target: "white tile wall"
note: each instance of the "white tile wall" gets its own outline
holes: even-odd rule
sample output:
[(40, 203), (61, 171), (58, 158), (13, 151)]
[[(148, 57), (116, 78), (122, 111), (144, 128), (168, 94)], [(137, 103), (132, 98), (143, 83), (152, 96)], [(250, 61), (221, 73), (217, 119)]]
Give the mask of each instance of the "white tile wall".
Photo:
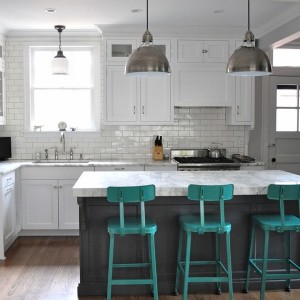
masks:
[[(236, 153), (244, 154), (248, 127), (244, 126), (225, 126), (225, 108), (200, 108), (175, 108), (175, 125), (153, 126), (102, 126), (102, 132), (97, 134), (73, 132), (66, 132), (66, 148), (74, 147), (75, 159), (82, 152), (85, 159), (134, 159), (151, 157), (154, 138), (157, 134), (163, 136), (164, 148), (207, 147), (214, 143), (221, 143), (227, 150), (227, 156)], [(59, 151), (62, 146), (59, 142), (60, 132), (50, 134), (40, 133), (27, 135), (24, 131), (24, 90), (23, 81), (24, 77), (23, 70), (23, 41), (8, 41), (6, 45), (6, 72), (7, 126), (0, 126), (0, 136), (8, 135), (13, 137), (12, 147), (14, 159), (34, 159), (37, 151), (44, 153), (44, 149), (49, 149), (50, 157), (53, 156), (54, 151), (53, 147), (58, 147)]]

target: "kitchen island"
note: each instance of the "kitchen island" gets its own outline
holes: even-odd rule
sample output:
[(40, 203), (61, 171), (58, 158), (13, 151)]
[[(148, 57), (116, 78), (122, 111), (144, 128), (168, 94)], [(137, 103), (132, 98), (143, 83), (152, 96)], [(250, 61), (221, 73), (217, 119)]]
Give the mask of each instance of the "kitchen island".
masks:
[[(73, 194), (77, 199), (79, 205), (80, 223), (80, 282), (78, 286), (78, 295), (105, 295), (106, 291), (108, 251), (108, 243), (109, 239), (106, 223), (108, 217), (118, 215), (118, 207), (106, 201), (106, 187), (111, 186), (120, 186), (154, 184), (156, 188), (156, 200), (146, 204), (146, 213), (156, 220), (158, 228), (156, 235), (156, 246), (158, 281), (159, 294), (168, 294), (172, 293), (174, 286), (178, 237), (178, 215), (197, 212), (198, 204), (186, 198), (188, 184), (234, 184), (234, 198), (225, 205), (226, 218), (232, 225), (231, 244), (234, 286), (234, 290), (241, 290), (244, 282), (248, 254), (251, 213), (268, 213), (277, 212), (279, 207), (277, 202), (266, 199), (267, 186), (272, 183), (281, 183), (300, 184), (300, 176), (283, 171), (273, 170), (264, 171), (223, 171), (180, 172), (84, 172), (73, 188)], [(126, 236), (128, 248), (124, 247), (124, 243), (118, 244), (118, 238), (116, 242), (115, 260), (141, 260), (145, 259), (147, 251), (140, 237)], [(212, 235), (198, 236), (193, 243), (192, 256), (204, 259), (212, 258), (214, 254), (214, 240)], [(138, 294), (147, 292), (148, 287), (139, 286), (127, 286), (113, 289), (113, 294)], [(190, 292), (214, 292), (214, 285), (207, 284), (203, 285), (191, 285)], [(286, 207), (286, 213), (297, 214), (298, 210), (296, 201), (290, 201)], [(275, 245), (282, 244), (283, 234), (277, 234), (270, 239)], [(283, 253), (280, 247), (270, 247), (270, 255), (275, 256)], [(285, 283), (279, 282), (267, 284), (267, 287), (283, 288)], [(130, 206), (126, 212), (134, 215), (138, 213), (136, 206)], [(207, 212), (215, 212), (216, 204), (212, 203), (207, 206)], [(299, 250), (300, 245), (297, 241), (293, 246), (293, 255)], [(258, 280), (254, 279), (249, 289), (258, 288)], [(261, 253), (261, 240), (258, 234), (257, 253)], [(122, 270), (119, 274), (129, 276), (130, 272)], [(204, 272), (211, 273), (213, 270), (203, 268)], [(133, 271), (142, 276), (144, 271)], [(292, 287), (300, 285), (296, 282)], [(224, 289), (228, 288), (224, 284)]]

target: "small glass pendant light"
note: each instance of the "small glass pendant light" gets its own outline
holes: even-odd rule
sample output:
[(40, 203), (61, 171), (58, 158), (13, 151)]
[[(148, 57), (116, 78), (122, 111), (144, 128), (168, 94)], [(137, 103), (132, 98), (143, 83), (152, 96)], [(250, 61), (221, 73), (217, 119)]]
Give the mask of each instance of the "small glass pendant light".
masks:
[(147, 28), (143, 36), (142, 41), (142, 45), (138, 48), (132, 52), (127, 61), (125, 68), (125, 75), (130, 76), (161, 76), (170, 75), (170, 68), (168, 60), (162, 51), (153, 44), (153, 38), (152, 34), (148, 31), (148, 0), (147, 1)]
[(268, 57), (264, 51), (258, 48), (253, 45), (253, 41), (255, 40), (254, 35), (250, 30), (250, 4), (248, 0), (248, 30), (245, 35), (244, 40), (245, 45), (242, 46), (235, 51), (229, 59), (226, 71), (227, 74), (233, 76), (263, 76), (272, 74), (272, 67)]
[(65, 26), (61, 25), (56, 25), (54, 28), (58, 31), (59, 35), (59, 50), (57, 51), (57, 55), (53, 58), (51, 68), (52, 66), (52, 74), (55, 75), (68, 75), (69, 73), (69, 63), (67, 59), (64, 55), (62, 50), (61, 49), (61, 34), (62, 32), (65, 28)]

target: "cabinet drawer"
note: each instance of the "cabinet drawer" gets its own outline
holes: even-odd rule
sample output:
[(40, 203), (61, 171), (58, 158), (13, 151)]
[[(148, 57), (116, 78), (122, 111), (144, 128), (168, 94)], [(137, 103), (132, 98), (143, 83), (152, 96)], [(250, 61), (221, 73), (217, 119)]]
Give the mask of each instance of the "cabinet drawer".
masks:
[(110, 165), (112, 166), (107, 165), (105, 166), (97, 166), (95, 167), (95, 171), (144, 171), (144, 165)]
[(15, 183), (15, 172), (13, 171), (3, 175), (2, 178), (2, 187), (4, 188), (10, 185)]
[(90, 166), (74, 167), (70, 166), (66, 167), (55, 166), (50, 166), (48, 167), (23, 167), (21, 171), (21, 178), (24, 179), (75, 179), (77, 180), (84, 171), (94, 171), (94, 167)]

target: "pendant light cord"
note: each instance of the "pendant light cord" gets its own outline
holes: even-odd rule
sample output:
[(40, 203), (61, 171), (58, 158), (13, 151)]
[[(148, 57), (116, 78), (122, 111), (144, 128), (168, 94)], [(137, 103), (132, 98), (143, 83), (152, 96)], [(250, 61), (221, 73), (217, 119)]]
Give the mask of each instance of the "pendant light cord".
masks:
[(146, 4), (147, 2), (146, 6), (146, 10), (147, 14), (146, 13), (147, 17), (147, 22), (146, 22), (147, 24), (147, 28), (146, 28), (148, 32), (148, 0), (147, 0)]
[(59, 31), (59, 51), (61, 51), (61, 31)]
[(250, 31), (250, 0), (248, 0), (248, 31)]

